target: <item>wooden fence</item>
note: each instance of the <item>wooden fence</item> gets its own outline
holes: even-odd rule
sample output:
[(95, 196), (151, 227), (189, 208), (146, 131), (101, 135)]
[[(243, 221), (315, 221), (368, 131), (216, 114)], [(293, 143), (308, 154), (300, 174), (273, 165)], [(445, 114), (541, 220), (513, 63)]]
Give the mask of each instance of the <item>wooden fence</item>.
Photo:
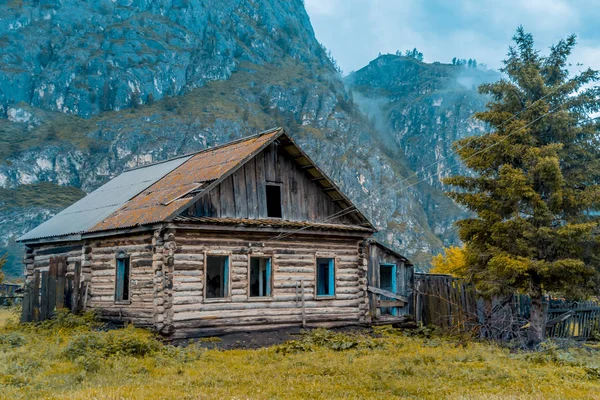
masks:
[(446, 275), (426, 274), (415, 274), (414, 303), (415, 319), (425, 325), (433, 325), (445, 328), (455, 327), (466, 330), (478, 323), (478, 313), (477, 296), (473, 286), (466, 284), (463, 280)]
[[(487, 337), (502, 338), (519, 331), (528, 322), (531, 302), (527, 295), (512, 295), (487, 301), (478, 296), (473, 286), (464, 282), (464, 280), (447, 275), (425, 274), (415, 274), (415, 287), (413, 300), (416, 320), (424, 324), (466, 331), (478, 326)], [(546, 318), (546, 336), (554, 338), (568, 338), (580, 340), (588, 339), (600, 331), (600, 301), (568, 302), (562, 299), (547, 298), (545, 302)]]
[(75, 312), (79, 311), (83, 305), (82, 295), (85, 291), (80, 282), (80, 263), (75, 263), (75, 270), (73, 274), (66, 275), (67, 263), (65, 257), (51, 258), (48, 270), (35, 270), (32, 281), (25, 285), (22, 306), (22, 311), (21, 322), (36, 322), (45, 320), (52, 317), (57, 309), (65, 308)]
[(549, 302), (547, 322), (547, 336), (555, 338), (564, 338), (587, 339), (600, 332), (600, 302), (595, 301), (577, 302), (568, 302), (560, 300), (551, 299)]

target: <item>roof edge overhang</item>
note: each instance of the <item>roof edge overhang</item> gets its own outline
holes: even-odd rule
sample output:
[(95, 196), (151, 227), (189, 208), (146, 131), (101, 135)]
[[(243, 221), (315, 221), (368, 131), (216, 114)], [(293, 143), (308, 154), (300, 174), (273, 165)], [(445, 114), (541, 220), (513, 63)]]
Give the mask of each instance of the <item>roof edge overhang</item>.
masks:
[[(262, 227), (239, 226), (212, 224), (203, 224), (187, 223), (175, 221), (166, 224), (165, 227), (172, 229), (190, 230), (212, 232), (230, 232), (265, 233), (278, 235), (285, 234), (290, 236), (297, 235), (309, 236), (346, 237), (350, 237), (360, 239), (364, 239), (372, 235), (373, 232), (363, 231), (339, 230), (306, 229), (290, 228)], [(268, 240), (264, 242), (270, 242)]]
[(349, 208), (354, 208), (355, 212), (360, 219), (364, 220), (364, 224), (374, 231), (372, 232), (377, 232), (378, 230), (370, 221), (358, 207), (351, 201), (331, 178), (321, 170), (318, 166), (306, 153), (285, 131), (282, 127), (283, 133), (279, 136), (284, 136), (295, 146), (299, 153), (311, 163), (313, 168), (319, 172), (323, 177), (335, 190), (350, 206)]
[(393, 255), (403, 260), (407, 265), (414, 266), (414, 264), (408, 259), (395, 250), (384, 244), (378, 240), (374, 238), (368, 238), (367, 241), (370, 244), (374, 244)]
[(30, 240), (19, 242), (27, 246), (31, 246), (49, 244), (69, 242), (106, 237), (123, 235), (157, 230), (164, 227), (164, 223), (139, 225), (132, 227), (118, 229), (101, 231), (87, 232), (75, 235), (70, 235), (50, 237)]

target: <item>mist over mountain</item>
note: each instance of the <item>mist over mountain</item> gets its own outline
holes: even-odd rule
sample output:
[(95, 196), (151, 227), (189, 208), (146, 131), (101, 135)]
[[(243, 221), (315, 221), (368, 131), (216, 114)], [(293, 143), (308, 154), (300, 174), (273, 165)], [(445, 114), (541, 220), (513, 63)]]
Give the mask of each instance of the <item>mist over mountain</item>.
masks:
[[(21, 249), (14, 239), (127, 168), (195, 151), (276, 126), (285, 126), (291, 134), (380, 229), (379, 237), (423, 267), (443, 246), (458, 242), (452, 223), (464, 213), (444, 195), (438, 179), (446, 174), (443, 167), (456, 162), (451, 152), (451, 141), (484, 128), (467, 117), (486, 103), (474, 88), (478, 82), (496, 78), (494, 73), (450, 65), (422, 63), (405, 57), (383, 56), (343, 80), (315, 36), (301, 0), (283, 1), (222, 0), (218, 1), (180, 0), (132, 0), (82, 2), (73, 0), (42, 0), (31, 3), (12, 1), (0, 4), (0, 133), (0, 251), (9, 250), (8, 276), (19, 276)], [(411, 175), (434, 161), (441, 161), (436, 173), (422, 183)]]

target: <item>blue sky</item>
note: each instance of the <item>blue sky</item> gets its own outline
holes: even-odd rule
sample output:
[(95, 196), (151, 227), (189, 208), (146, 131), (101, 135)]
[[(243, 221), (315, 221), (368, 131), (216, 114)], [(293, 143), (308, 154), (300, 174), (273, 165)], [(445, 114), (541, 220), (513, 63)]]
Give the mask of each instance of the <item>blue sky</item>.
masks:
[(517, 26), (521, 25), (534, 35), (538, 48), (544, 51), (552, 44), (571, 33), (578, 34), (578, 45), (571, 59), (574, 64), (578, 62), (600, 70), (600, 9), (598, 0), (458, 0), (451, 1), (435, 0), (304, 0), (318, 39), (332, 52), (345, 74), (359, 69), (376, 57), (379, 52), (385, 53), (417, 47), (423, 53), (426, 61), (450, 62), (453, 57), (476, 58), (478, 62), (487, 64), (489, 68), (499, 68)]

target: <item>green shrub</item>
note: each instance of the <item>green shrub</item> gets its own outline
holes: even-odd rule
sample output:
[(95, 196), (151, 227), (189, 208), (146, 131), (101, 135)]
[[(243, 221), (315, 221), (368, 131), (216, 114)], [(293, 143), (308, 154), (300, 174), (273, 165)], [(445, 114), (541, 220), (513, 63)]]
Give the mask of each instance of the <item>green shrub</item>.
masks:
[(589, 366), (584, 368), (584, 369), (589, 377), (593, 379), (600, 379), (600, 366), (596, 365), (594, 366)]
[(82, 370), (88, 373), (95, 373), (99, 371), (101, 367), (102, 363), (102, 359), (97, 355), (92, 353), (88, 353), (76, 359), (75, 362)]
[(63, 351), (63, 355), (68, 359), (72, 361), (91, 353), (103, 353), (103, 351), (106, 346), (106, 340), (101, 334), (95, 333), (87, 333), (76, 336), (71, 340)]
[(115, 356), (123, 356), (142, 357), (154, 354), (161, 349), (161, 344), (150, 332), (136, 328), (131, 325), (126, 328), (107, 332), (92, 332), (79, 334), (69, 341), (62, 354), (68, 359), (73, 361), (91, 354), (94, 354), (105, 358)]
[(14, 348), (22, 346), (26, 343), (25, 337), (17, 332), (11, 332), (4, 334), (0, 334), (0, 349)]
[(59, 309), (52, 318), (41, 322), (37, 324), (37, 328), (50, 330), (55, 329), (71, 329), (80, 328), (92, 330), (101, 328), (104, 324), (99, 321), (97, 315), (92, 311), (79, 315), (72, 314), (71, 312), (66, 309)]
[(361, 349), (378, 347), (378, 343), (369, 336), (355, 333), (340, 333), (320, 328), (314, 330), (303, 332), (301, 340), (295, 340), (287, 342), (275, 347), (276, 352), (285, 354), (310, 351), (314, 351), (318, 347), (326, 348), (336, 351), (341, 351), (353, 349)]

